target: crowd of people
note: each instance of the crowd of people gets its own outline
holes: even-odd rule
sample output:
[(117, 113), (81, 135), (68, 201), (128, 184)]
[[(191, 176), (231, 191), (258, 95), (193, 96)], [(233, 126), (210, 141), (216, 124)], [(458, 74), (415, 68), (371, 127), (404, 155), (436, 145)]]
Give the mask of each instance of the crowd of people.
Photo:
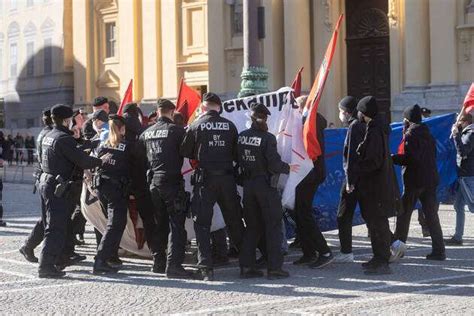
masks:
[[(133, 199), (144, 226), (145, 238), (153, 259), (152, 272), (165, 273), (168, 278), (196, 278), (209, 281), (214, 280), (214, 267), (228, 262), (228, 256), (239, 256), (240, 278), (263, 277), (265, 268), (269, 279), (287, 278), (290, 274), (283, 269), (286, 240), (283, 227), (283, 210), (277, 185), (279, 175), (299, 171), (300, 165), (284, 163), (278, 153), (275, 135), (268, 132), (267, 119), (271, 113), (265, 105), (256, 103), (251, 106), (251, 127), (239, 134), (234, 124), (219, 114), (222, 106), (220, 98), (215, 93), (205, 93), (201, 105), (202, 114), (187, 127), (184, 117), (175, 111), (175, 103), (161, 98), (157, 103), (156, 110), (146, 118), (135, 103), (126, 104), (122, 115), (111, 114), (107, 98), (95, 98), (91, 119), (65, 105), (57, 105), (44, 111), (43, 119), (45, 126), (37, 139), (38, 165), (36, 186), (41, 196), (42, 216), (20, 250), (26, 260), (39, 263), (39, 278), (57, 278), (65, 275), (64, 268), (86, 259), (75, 252), (75, 245), (83, 239), (85, 220), (81, 212), (80, 199), (83, 180), (99, 200), (107, 220), (107, 228), (102, 232), (96, 230), (97, 250), (93, 267), (93, 274), (116, 273), (124, 265), (118, 254), (120, 243), (127, 221), (129, 200)], [(390, 126), (371, 95), (358, 100), (348, 95), (339, 102), (339, 118), (348, 129), (343, 151), (344, 182), (342, 186), (338, 217), (340, 252), (335, 256), (329, 247), (313, 215), (312, 201), (319, 185), (325, 182), (324, 133), (327, 123), (322, 114), (317, 116), (317, 137), (323, 153), (314, 163), (314, 167), (295, 189), (295, 209), (290, 212), (296, 224), (296, 239), (293, 245), (301, 248), (302, 254), (293, 264), (322, 268), (334, 262), (353, 262), (352, 241), (352, 221), (357, 204), (368, 227), (374, 257), (361, 265), (366, 274), (392, 274), (389, 264), (401, 259), (405, 255), (411, 215), (419, 200), (425, 228), (432, 239), (432, 250), (425, 258), (429, 260), (446, 260), (445, 244), (438, 215), (436, 151), (436, 142), (422, 119), (426, 112), (417, 105), (407, 107), (404, 112), (403, 141), (397, 154), (390, 154), (388, 141)], [(474, 130), (471, 115), (463, 113), (452, 129), (456, 147), (459, 178), (455, 206), (457, 217), (456, 234), (445, 243), (462, 245), (465, 204), (473, 211), (472, 188), (474, 172)], [(197, 244), (197, 271), (188, 271), (183, 265), (187, 243), (185, 220), (189, 211), (193, 220)], [(194, 170), (191, 180), (193, 188), (192, 197), (186, 192), (181, 171), (185, 159), (189, 159)], [(227, 228), (211, 232), (213, 207), (218, 203)], [(393, 165), (402, 165), (404, 190), (401, 196)], [(296, 98), (301, 113), (306, 105), (307, 96)], [(33, 252), (42, 240), (44, 244), (39, 261)], [(391, 232), (388, 218), (397, 216), (395, 232)], [(243, 188), (243, 196), (239, 196), (237, 185)], [(257, 248), (261, 256), (257, 259)]]
[(28, 134), (24, 135), (24, 136), (19, 133), (14, 137), (10, 134), (5, 137), (3, 132), (0, 130), (0, 143), (1, 153), (3, 160), (7, 162), (9, 166), (13, 165), (13, 161), (17, 165), (21, 165), (26, 162), (27, 165), (33, 165), (34, 163), (35, 140), (34, 137)]

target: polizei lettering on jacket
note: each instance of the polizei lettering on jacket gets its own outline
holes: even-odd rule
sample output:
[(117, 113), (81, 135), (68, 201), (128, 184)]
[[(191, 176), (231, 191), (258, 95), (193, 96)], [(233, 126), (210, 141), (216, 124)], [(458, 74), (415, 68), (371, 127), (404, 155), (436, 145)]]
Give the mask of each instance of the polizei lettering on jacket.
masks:
[(168, 130), (154, 130), (152, 131), (146, 131), (144, 134), (144, 136), (145, 140), (161, 138), (167, 138), (168, 136)]
[(240, 136), (239, 135), (238, 142), (238, 143), (244, 145), (255, 146), (259, 147), (261, 144), (261, 140), (263, 140), (259, 137)]
[(206, 122), (200, 124), (200, 129), (203, 130), (214, 130), (225, 131), (230, 130), (230, 126), (228, 122)]

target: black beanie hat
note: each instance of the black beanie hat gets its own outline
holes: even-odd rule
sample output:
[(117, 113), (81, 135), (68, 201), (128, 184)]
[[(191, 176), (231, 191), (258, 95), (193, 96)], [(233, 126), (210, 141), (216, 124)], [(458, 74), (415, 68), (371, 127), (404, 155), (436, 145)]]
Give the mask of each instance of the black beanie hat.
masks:
[(352, 113), (356, 110), (357, 104), (356, 100), (354, 97), (350, 96), (346, 96), (340, 101), (338, 105), (339, 109), (340, 109), (348, 113)]
[(53, 106), (51, 110), (51, 115), (57, 118), (63, 119), (67, 119), (72, 117), (73, 115), (73, 111), (71, 107), (67, 105), (59, 104), (54, 106)]
[(378, 113), (378, 109), (375, 97), (371, 96), (366, 96), (359, 101), (357, 105), (357, 110), (366, 116), (372, 119), (374, 119)]
[(175, 109), (176, 107), (170, 100), (166, 99), (159, 99), (157, 103), (157, 108), (166, 109), (170, 109), (168, 110)]
[(208, 92), (203, 95), (203, 101), (211, 102), (217, 104), (217, 105), (221, 105), (222, 104), (221, 100), (218, 95), (214, 94), (216, 93)]
[(412, 106), (409, 106), (405, 109), (402, 116), (410, 122), (415, 123), (420, 123), (422, 120), (422, 113), (421, 109), (418, 104), (416, 104)]
[(103, 97), (99, 96), (101, 97), (97, 97), (94, 99), (93, 106), (95, 107), (100, 106), (106, 103), (108, 103), (108, 99), (105, 97)]

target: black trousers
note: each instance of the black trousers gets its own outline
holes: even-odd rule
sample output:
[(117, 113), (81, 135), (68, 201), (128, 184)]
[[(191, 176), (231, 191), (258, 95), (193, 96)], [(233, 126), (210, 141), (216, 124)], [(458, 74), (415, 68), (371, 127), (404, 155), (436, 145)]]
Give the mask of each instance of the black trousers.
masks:
[(39, 265), (40, 268), (50, 267), (59, 262), (60, 256), (64, 249), (67, 232), (67, 225), (70, 220), (72, 205), (71, 200), (66, 197), (57, 198), (54, 194), (56, 182), (52, 176), (43, 175), (40, 184), (40, 191), (44, 205), (43, 224), (44, 222), (44, 244), (41, 255)]
[(297, 185), (295, 195), (296, 193), (295, 202), (295, 216), (298, 234), (302, 247), (303, 255), (309, 257), (314, 256), (317, 251), (320, 254), (325, 254), (331, 252), (324, 237), (321, 232), (318, 224), (317, 224), (313, 215), (313, 199), (319, 185), (319, 183), (315, 183), (313, 179), (314, 176), (310, 173)]
[(227, 257), (228, 250), (227, 239), (227, 233), (225, 228), (223, 228), (218, 230), (211, 233), (211, 243), (213, 258), (223, 258)]
[(166, 184), (156, 185), (152, 184), (151, 189), (151, 195), (155, 211), (155, 215), (158, 223), (160, 223), (164, 231), (169, 231), (168, 237), (164, 240), (160, 240), (160, 244), (168, 244), (167, 266), (178, 266), (183, 264), (185, 257), (186, 235), (185, 227), (186, 211), (184, 207), (181, 209), (177, 209), (176, 204), (178, 204), (182, 201), (177, 201), (179, 191), (184, 191), (183, 183), (175, 183), (173, 184)]
[(390, 250), (391, 240), (391, 233), (387, 216), (372, 215), (377, 213), (377, 206), (372, 197), (364, 195), (360, 191), (358, 197), (358, 198), (362, 216), (367, 225), (369, 231), (374, 260), (383, 263), (388, 263), (391, 254)]
[(85, 226), (87, 221), (81, 211), (81, 207), (80, 204), (75, 206), (76, 207), (73, 213), (72, 218), (73, 230), (73, 234), (78, 234), (83, 235), (85, 232)]
[(24, 243), (25, 247), (29, 249), (33, 250), (43, 241), (44, 237), (44, 231), (45, 227), (44, 226), (43, 219), (41, 219), (45, 216), (42, 216), (42, 218), (38, 220), (30, 233)]
[(399, 240), (406, 242), (408, 235), (412, 212), (413, 212), (416, 202), (420, 200), (432, 241), (432, 247), (433, 253), (440, 254), (445, 254), (445, 248), (442, 231), (438, 215), (439, 205), (436, 195), (436, 186), (421, 188), (406, 188), (403, 194), (402, 199), (404, 213), (397, 217), (397, 223), (395, 233), (392, 239), (395, 240)]
[(341, 252), (347, 254), (352, 252), (352, 226), (354, 213), (358, 202), (356, 190), (350, 193), (347, 193), (346, 188), (346, 182), (344, 181), (341, 188), (340, 199), (338, 210), (337, 219)]
[(213, 209), (215, 202), (219, 205), (229, 232), (231, 241), (235, 246), (240, 247), (242, 236), (243, 227), (242, 220), (242, 210), (238, 196), (234, 175), (207, 175), (204, 182), (195, 183), (192, 201), (192, 213), (194, 220), (194, 226), (198, 248), (198, 265), (202, 267), (212, 268), (212, 253), (210, 241), (211, 235), (210, 230), (213, 214)]
[(110, 182), (105, 181), (100, 186), (98, 190), (98, 196), (104, 208), (106, 208), (108, 213), (107, 222), (107, 226), (100, 243), (96, 259), (107, 260), (116, 256), (119, 248), (121, 239), (127, 222), (128, 197), (125, 196), (122, 190), (119, 186), (110, 183)]
[(244, 182), (243, 191), (243, 215), (246, 226), (244, 231), (239, 260), (241, 266), (248, 267), (255, 267), (257, 245), (264, 233), (265, 249), (267, 259), (267, 266), (268, 270), (274, 270), (281, 269), (283, 262), (283, 255), (281, 247), (282, 241), (281, 224), (283, 213), (280, 196), (275, 188), (270, 187), (265, 178), (255, 178)]

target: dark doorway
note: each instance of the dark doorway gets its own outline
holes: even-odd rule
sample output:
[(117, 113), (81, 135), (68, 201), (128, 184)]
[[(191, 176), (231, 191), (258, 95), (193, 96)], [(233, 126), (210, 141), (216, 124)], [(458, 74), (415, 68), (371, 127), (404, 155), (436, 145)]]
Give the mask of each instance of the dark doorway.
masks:
[(353, 96), (359, 99), (368, 95), (372, 95), (376, 97), (379, 107), (379, 111), (384, 113), (389, 120), (390, 118), (390, 62), (389, 29), (387, 14), (388, 10), (388, 0), (346, 0), (345, 4), (347, 17), (346, 21), (347, 39), (346, 37), (347, 53), (347, 74), (348, 94)]

